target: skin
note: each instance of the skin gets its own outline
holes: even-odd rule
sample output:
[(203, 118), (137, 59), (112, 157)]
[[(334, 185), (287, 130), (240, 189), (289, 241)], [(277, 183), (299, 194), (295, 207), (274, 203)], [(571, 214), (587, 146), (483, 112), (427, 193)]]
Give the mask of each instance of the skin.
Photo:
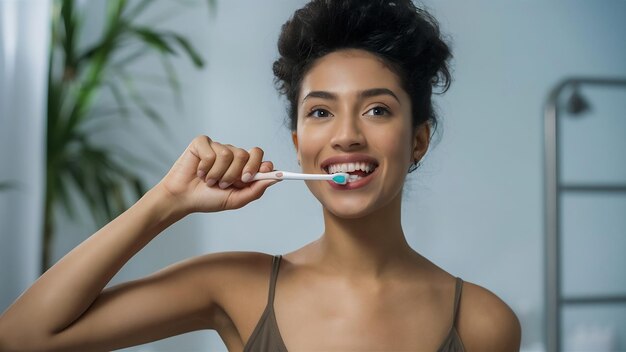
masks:
[[(350, 191), (335, 191), (325, 182), (307, 181), (307, 186), (322, 204), (325, 229), (319, 239), (282, 257), (274, 305), (281, 336), (289, 350), (389, 350), (436, 351), (452, 325), (454, 278), (409, 247), (401, 227), (401, 192), (409, 165), (427, 152), (430, 129), (425, 125), (412, 129), (410, 101), (397, 76), (375, 56), (362, 50), (344, 50), (321, 57), (306, 74), (300, 90), (297, 131), (293, 133), (294, 146), (304, 172), (320, 173), (320, 163), (331, 155), (365, 153), (379, 160), (378, 174), (366, 187)], [(105, 289), (105, 285), (130, 258), (167, 227), (190, 213), (235, 210), (261, 197), (275, 181), (246, 182), (245, 174), (273, 170), (273, 163), (264, 160), (261, 148), (245, 150), (200, 136), (191, 143), (161, 182), (126, 212), (87, 239), (46, 272), (0, 316), (0, 350), (44, 350), (49, 351), (108, 350), (135, 345), (194, 330), (215, 328), (230, 351), (242, 351), (266, 306), (272, 257), (268, 254), (236, 252), (207, 254), (178, 263), (145, 278)], [(519, 322), (510, 308), (493, 293), (477, 285), (465, 281), (456, 326), (467, 351), (518, 351), (521, 333)], [(362, 91), (382, 87), (393, 93), (363, 97)], [(332, 94), (321, 97), (319, 90)]]

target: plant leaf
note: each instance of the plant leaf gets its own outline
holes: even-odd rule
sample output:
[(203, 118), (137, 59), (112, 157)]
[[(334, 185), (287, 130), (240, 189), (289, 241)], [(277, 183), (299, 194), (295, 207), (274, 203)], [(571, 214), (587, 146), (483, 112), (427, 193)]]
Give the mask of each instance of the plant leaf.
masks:
[(110, 201), (107, 193), (114, 185), (109, 184), (105, 179), (104, 174), (99, 174), (95, 179), (97, 187), (96, 188), (98, 192), (97, 196), (98, 196), (99, 200), (103, 207), (104, 212), (104, 219), (103, 219), (99, 219), (99, 222), (105, 222), (102, 220), (109, 219), (113, 218), (115, 211)]
[(164, 129), (165, 125), (164, 120), (158, 112), (151, 107), (149, 105), (138, 91), (134, 85), (133, 81), (129, 74), (122, 77), (122, 80), (125, 84), (125, 86), (130, 95), (133, 102), (144, 114), (150, 118), (160, 127)]
[(79, 160), (75, 160), (68, 162), (64, 168), (67, 172), (68, 176), (68, 181), (71, 180), (75, 188), (79, 193), (80, 197), (83, 199), (93, 215), (94, 209), (98, 207), (98, 203), (96, 199), (92, 196), (91, 188), (88, 183), (90, 179), (89, 175), (85, 174), (89, 172), (88, 165), (81, 166), (81, 162)]
[(134, 19), (138, 16), (146, 9), (148, 5), (150, 5), (155, 2), (152, 0), (143, 0), (140, 2), (134, 7), (129, 10), (125, 16), (128, 19)]
[(180, 84), (177, 77), (175, 70), (170, 60), (166, 56), (162, 56), (161, 59), (162, 65), (167, 75), (168, 82), (174, 96), (179, 109), (182, 105), (182, 98)]
[(206, 0), (207, 6), (209, 10), (209, 13), (214, 17), (217, 12), (217, 1), (215, 0)]
[(121, 108), (122, 109), (121, 113), (124, 118), (128, 118), (129, 116), (128, 109), (126, 108), (128, 105), (124, 96), (121, 92), (117, 84), (111, 81), (104, 82), (106, 83), (104, 84), (108, 87), (112, 94), (116, 102), (117, 106)]
[(117, 26), (119, 22), (122, 17), (122, 14), (126, 6), (127, 2), (126, 0), (108, 0), (107, 3), (107, 32), (113, 31)]
[(149, 50), (146, 46), (142, 46), (140, 49), (136, 50), (125, 56), (120, 59), (117, 59), (111, 66), (111, 68), (115, 69), (119, 69), (131, 63), (137, 59), (140, 58), (149, 52)]
[(104, 43), (98, 43), (85, 50), (77, 59), (78, 63), (84, 62), (89, 60), (95, 56), (98, 51), (102, 49)]
[(193, 46), (189, 43), (187, 39), (175, 33), (169, 33), (179, 45), (187, 54), (197, 68), (200, 68), (204, 66), (204, 62), (200, 55), (197, 52)]
[(62, 41), (63, 50), (65, 55), (65, 61), (64, 68), (73, 68), (75, 65), (75, 44), (77, 39), (75, 35), (79, 29), (77, 25), (74, 9), (74, 0), (66, 0), (62, 2), (61, 15), (63, 25), (64, 33)]
[(159, 50), (160, 52), (175, 55), (176, 53), (173, 49), (161, 35), (145, 27), (131, 27), (132, 32), (136, 34), (143, 42)]
[(3, 181), (1, 182), (0, 183), (0, 191), (4, 191), (18, 188), (17, 182), (13, 181)]
[(67, 177), (58, 177), (54, 183), (56, 190), (56, 194), (61, 203), (63, 207), (70, 219), (75, 219), (76, 215), (75, 208), (73, 203), (70, 197), (71, 183), (70, 184), (71, 178)]
[(147, 191), (147, 189), (144, 183), (140, 178), (137, 177), (132, 180), (132, 184), (136, 197), (139, 198), (143, 196)]

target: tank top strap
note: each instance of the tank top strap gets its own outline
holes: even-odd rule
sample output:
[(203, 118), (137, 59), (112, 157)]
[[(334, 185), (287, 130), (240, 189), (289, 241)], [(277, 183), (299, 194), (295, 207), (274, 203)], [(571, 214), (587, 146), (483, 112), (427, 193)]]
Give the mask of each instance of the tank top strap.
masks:
[(279, 267), (282, 256), (283, 255), (275, 255), (273, 258), (272, 267), (272, 271), (270, 277), (270, 284), (268, 298), (268, 305), (271, 306), (273, 305), (275, 290), (275, 286), (276, 284)]
[(462, 291), (463, 281), (461, 278), (457, 277), (456, 279), (455, 296), (454, 300), (453, 317), (453, 326), (457, 325), (456, 324), (456, 320), (458, 315), (458, 310)]

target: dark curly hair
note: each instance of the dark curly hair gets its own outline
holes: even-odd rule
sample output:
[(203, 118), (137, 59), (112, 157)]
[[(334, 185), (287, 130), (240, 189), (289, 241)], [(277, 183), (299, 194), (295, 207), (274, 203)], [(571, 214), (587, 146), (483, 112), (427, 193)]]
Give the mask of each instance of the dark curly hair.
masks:
[(294, 13), (293, 17), (284, 24), (278, 42), (278, 49), (280, 56), (273, 65), (276, 86), (280, 93), (285, 95), (289, 103), (288, 114), (291, 130), (295, 131), (297, 127), (297, 102), (303, 77), (316, 59), (335, 51), (343, 49), (363, 49), (376, 55), (384, 61), (399, 77), (405, 90), (411, 98), (412, 118), (414, 128), (429, 120), (435, 131), (437, 127), (437, 119), (431, 99), (434, 87), (442, 87), (441, 94), (449, 88), (451, 76), (448, 64), (451, 52), (447, 44), (442, 40), (438, 23), (427, 11), (418, 8), (409, 0), (314, 0)]

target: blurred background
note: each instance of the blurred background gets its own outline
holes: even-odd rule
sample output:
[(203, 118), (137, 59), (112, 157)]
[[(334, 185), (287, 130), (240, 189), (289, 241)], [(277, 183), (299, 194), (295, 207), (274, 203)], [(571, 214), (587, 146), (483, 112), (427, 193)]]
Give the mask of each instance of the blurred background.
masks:
[[(420, 3), (433, 13), (450, 42), (454, 53), (452, 86), (446, 94), (435, 98), (444, 131), (440, 141), (432, 145), (421, 168), (406, 180), (402, 221), (409, 242), (416, 250), (452, 274), (490, 289), (511, 306), (523, 325), (522, 351), (548, 351), (547, 312), (556, 312), (560, 318), (559, 349), (566, 351), (626, 351), (626, 191), (626, 145), (626, 87), (581, 84), (564, 87), (556, 100), (560, 124), (558, 149), (559, 183), (614, 185), (599, 192), (560, 192), (558, 256), (546, 255), (548, 200), (544, 146), (553, 143), (553, 138), (544, 143), (544, 112), (550, 92), (567, 77), (626, 78), (626, 2), (620, 0), (426, 1)], [(307, 1), (152, 1), (136, 18), (135, 38), (153, 51), (132, 59), (119, 77), (137, 79), (119, 92), (131, 108), (126, 111), (107, 110), (120, 102), (113, 89), (98, 89), (91, 98), (87, 118), (91, 146), (128, 150), (134, 159), (112, 157), (133, 173), (129, 188), (104, 187), (104, 195), (85, 198), (80, 185), (67, 186), (65, 204), (75, 204), (69, 213), (58, 200), (51, 218), (55, 236), (49, 245), (52, 264), (100, 227), (101, 220), (92, 214), (93, 202), (108, 199), (112, 192), (132, 201), (134, 194), (157, 183), (195, 135), (205, 134), (218, 141), (246, 148), (260, 146), (279, 169), (299, 170), (288, 130), (283, 124), (286, 106), (274, 89), (271, 65), (277, 56), (276, 41), (282, 24)], [(46, 127), (50, 122), (48, 79), (53, 13), (59, 17), (58, 4), (45, 0), (0, 0), (0, 311), (4, 310), (40, 275), (46, 199)], [(302, 182), (286, 182), (270, 189), (262, 199), (234, 212), (191, 215), (171, 227), (140, 252), (113, 279), (110, 285), (144, 276), (184, 258), (210, 252), (238, 250), (283, 254), (316, 239), (323, 230), (321, 207)], [(81, 16), (80, 34), (73, 41), (77, 51), (85, 53), (107, 33), (112, 2), (76, 2), (74, 11)], [(215, 332), (200, 331), (126, 349), (130, 351), (221, 351), (226, 349)], [(562, 297), (602, 297), (559, 304), (557, 311), (547, 296), (549, 283), (557, 283)], [(127, 58), (137, 46), (118, 47), (113, 60)], [(558, 275), (547, 276), (548, 259), (559, 262)], [(116, 211), (113, 206), (100, 210), (100, 218)], [(89, 158), (79, 160), (78, 166), (90, 170)], [(158, 33), (174, 33), (181, 37), (150, 35), (152, 28)], [(99, 58), (94, 50), (86, 58)], [(142, 2), (128, 1), (132, 8)]]

